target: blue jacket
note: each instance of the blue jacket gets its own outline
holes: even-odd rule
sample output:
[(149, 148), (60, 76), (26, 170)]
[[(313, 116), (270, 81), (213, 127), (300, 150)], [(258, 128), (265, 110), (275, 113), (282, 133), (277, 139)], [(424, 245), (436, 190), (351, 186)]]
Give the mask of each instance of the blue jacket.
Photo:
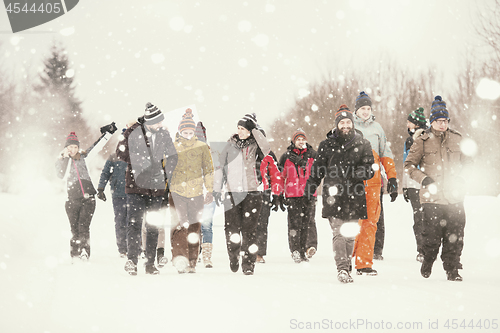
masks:
[(127, 166), (127, 163), (122, 161), (118, 160), (115, 153), (113, 153), (108, 158), (101, 173), (99, 182), (98, 189), (104, 189), (109, 180), (110, 182), (111, 192), (113, 197), (126, 197), (125, 188), (126, 182), (125, 178)]

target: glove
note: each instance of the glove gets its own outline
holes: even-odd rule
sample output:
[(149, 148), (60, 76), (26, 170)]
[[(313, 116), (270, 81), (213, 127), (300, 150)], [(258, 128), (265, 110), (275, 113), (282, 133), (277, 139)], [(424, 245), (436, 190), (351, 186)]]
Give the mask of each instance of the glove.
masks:
[(398, 195), (398, 188), (397, 179), (395, 178), (390, 178), (389, 180), (388, 178), (387, 191), (390, 195), (391, 199), (391, 202), (394, 202), (396, 199)]
[(103, 191), (105, 190), (101, 188), (98, 188), (98, 192), (97, 195), (98, 199), (99, 199), (105, 202), (107, 200), (105, 195)]
[(396, 199), (398, 195), (398, 192), (394, 192), (390, 194), (391, 200), (391, 202), (394, 202)]
[(299, 156), (295, 154), (290, 154), (289, 160), (293, 163), (301, 167), (303, 167), (307, 164), (307, 160), (303, 159)]
[(403, 188), (403, 196), (405, 201), (408, 202), (409, 202), (409, 199), (408, 188)]
[(215, 201), (217, 206), (221, 206), (220, 205), (222, 202), (222, 193), (220, 192), (213, 192), (213, 197)]
[(281, 211), (283, 211), (283, 213), (286, 209), (285, 205), (289, 204), (288, 203), (288, 200), (283, 197), (285, 196), (281, 195), (279, 197), (279, 203)]
[(112, 134), (118, 129), (113, 121), (111, 124), (101, 127), (100, 130), (101, 134), (105, 134), (103, 133), (107, 132), (111, 134)]
[(274, 195), (273, 194), (271, 203), (272, 205), (272, 211), (278, 211), (278, 209), (281, 203), (281, 200), (280, 196), (276, 195)]
[(425, 187), (426, 187), (431, 184), (434, 183), (434, 180), (430, 177), (427, 176), (422, 182), (422, 186)]

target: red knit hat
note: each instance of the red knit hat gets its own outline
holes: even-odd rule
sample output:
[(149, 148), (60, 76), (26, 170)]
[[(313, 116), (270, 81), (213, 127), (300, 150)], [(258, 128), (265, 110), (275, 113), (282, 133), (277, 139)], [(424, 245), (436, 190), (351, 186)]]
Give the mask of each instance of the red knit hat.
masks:
[(295, 142), (298, 137), (303, 137), (307, 142), (307, 138), (305, 132), (300, 128), (293, 133), (292, 138), (292, 142), (295, 143)]
[(194, 131), (196, 130), (196, 125), (193, 119), (193, 114), (191, 109), (189, 108), (187, 108), (183, 116), (178, 129), (179, 133), (187, 129), (190, 129)]
[(80, 144), (80, 143), (75, 133), (76, 132), (72, 132), (67, 136), (65, 146), (63, 147), (66, 147), (73, 144), (78, 146), (79, 148)]

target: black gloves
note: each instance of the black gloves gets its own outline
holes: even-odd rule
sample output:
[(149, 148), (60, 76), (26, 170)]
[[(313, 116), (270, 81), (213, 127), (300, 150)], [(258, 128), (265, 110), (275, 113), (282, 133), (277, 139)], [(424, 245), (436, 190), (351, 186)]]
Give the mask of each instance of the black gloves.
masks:
[(409, 202), (409, 199), (408, 188), (403, 188), (403, 196), (405, 201), (408, 202)]
[(100, 130), (101, 134), (105, 134), (107, 132), (111, 134), (112, 134), (118, 129), (113, 121), (111, 124), (101, 127)]
[(97, 196), (98, 198), (99, 199), (105, 202), (107, 200), (105, 195), (104, 193), (104, 189), (100, 188), (98, 188)]
[(278, 209), (279, 208), (283, 211), (287, 210), (286, 209), (286, 207), (284, 205), (284, 199), (283, 195), (273, 195), (273, 198), (271, 202), (272, 206), (272, 210), (276, 212)]
[(213, 197), (215, 201), (217, 206), (221, 206), (220, 205), (222, 202), (222, 193), (220, 192), (215, 192), (214, 190), (213, 195)]
[(307, 160), (303, 159), (299, 156), (295, 154), (290, 154), (289, 159), (291, 162), (301, 167), (305, 167), (307, 163)]
[(388, 178), (387, 191), (390, 195), (391, 199), (391, 202), (394, 202), (396, 199), (398, 195), (398, 188), (397, 179), (395, 178), (390, 178), (389, 180)]
[(425, 187), (426, 187), (431, 184), (434, 183), (434, 180), (430, 177), (427, 176), (422, 182), (422, 186)]

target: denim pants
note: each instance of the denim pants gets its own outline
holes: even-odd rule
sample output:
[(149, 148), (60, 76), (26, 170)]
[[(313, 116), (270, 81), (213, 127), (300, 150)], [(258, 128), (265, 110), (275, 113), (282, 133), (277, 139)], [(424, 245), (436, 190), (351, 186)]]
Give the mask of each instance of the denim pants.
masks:
[[(158, 197), (136, 194), (127, 194), (127, 250), (127, 257), (137, 265), (139, 256), (141, 249), (141, 230), (146, 214), (152, 212), (157, 212), (161, 209), (162, 197)], [(147, 265), (153, 265), (155, 260), (158, 237), (158, 227), (152, 224), (146, 223), (146, 251)]]
[(216, 207), (216, 203), (214, 199), (211, 203), (204, 205), (202, 220), (201, 227), (202, 239), (202, 243), (212, 243), (213, 241), (213, 217)]
[(352, 264), (351, 262), (354, 244), (354, 237), (347, 237), (342, 234), (341, 229), (344, 224), (350, 222), (357, 225), (359, 220), (347, 221), (343, 220), (333, 217), (328, 217), (329, 222), (332, 229), (333, 235), (333, 246), (334, 256), (337, 268), (338, 271), (342, 270), (351, 271)]
[(115, 225), (116, 243), (120, 254), (127, 254), (127, 196), (124, 197), (113, 197), (112, 200), (115, 218), (114, 217)]

